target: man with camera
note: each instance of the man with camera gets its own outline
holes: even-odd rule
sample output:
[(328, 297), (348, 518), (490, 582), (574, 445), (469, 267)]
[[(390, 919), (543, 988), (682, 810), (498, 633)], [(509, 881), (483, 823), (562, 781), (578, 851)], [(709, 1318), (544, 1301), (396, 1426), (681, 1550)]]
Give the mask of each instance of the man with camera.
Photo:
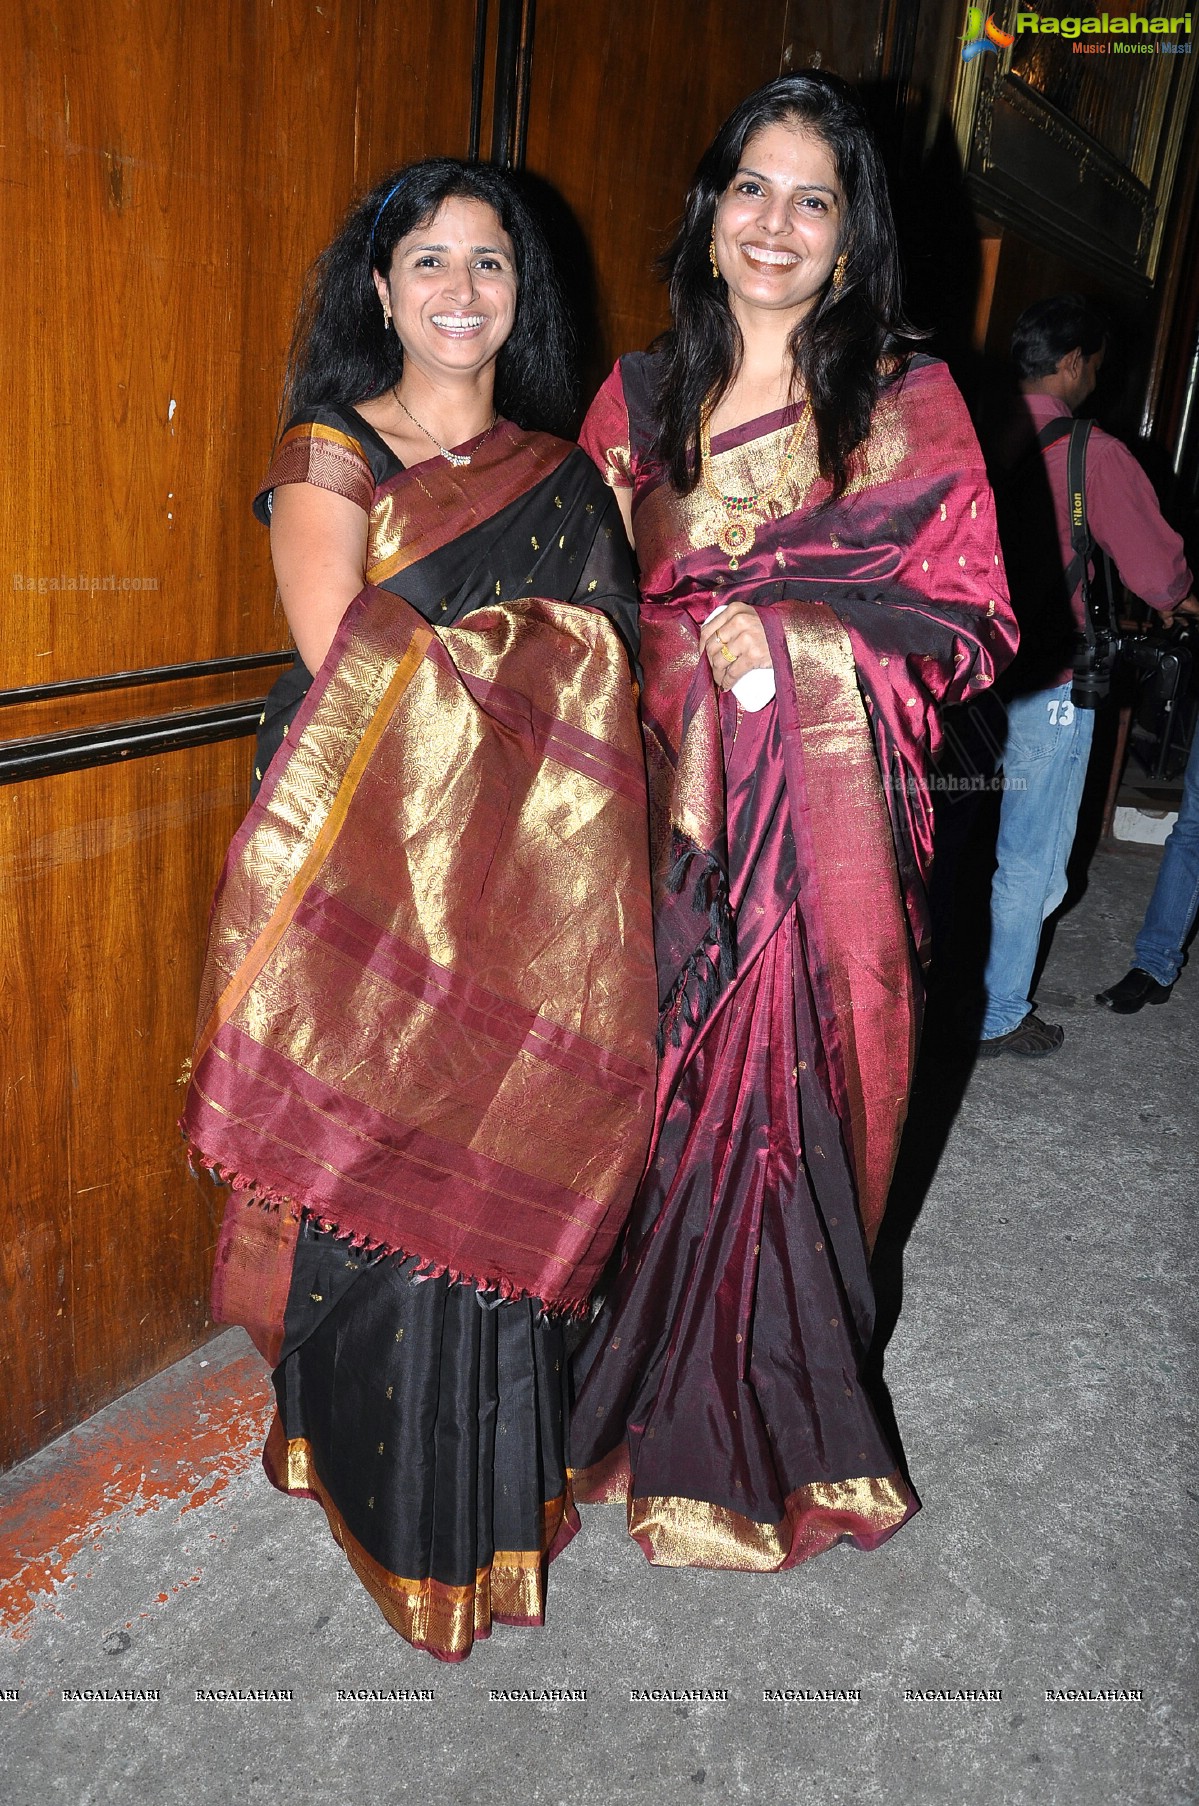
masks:
[(1012, 598), (1021, 626), (1021, 651), (1005, 685), (1004, 780), (990, 909), (990, 943), (984, 978), (986, 1001), (978, 1055), (1044, 1057), (1062, 1046), (1065, 1030), (1038, 1017), (1029, 996), (1044, 922), (1063, 899), (1093, 734), (1096, 705), (1106, 697), (1114, 648), (1088, 603), (1092, 564), (1085, 550), (1087, 537), (1113, 560), (1125, 585), (1170, 622), (1176, 612), (1199, 613), (1181, 539), (1163, 519), (1152, 486), (1126, 446), (1091, 423), (1074, 432), (1074, 415), (1094, 390), (1108, 339), (1103, 317), (1080, 296), (1062, 295), (1034, 303), (1017, 320), (1010, 349), (1023, 404), (999, 457), (995, 489)]

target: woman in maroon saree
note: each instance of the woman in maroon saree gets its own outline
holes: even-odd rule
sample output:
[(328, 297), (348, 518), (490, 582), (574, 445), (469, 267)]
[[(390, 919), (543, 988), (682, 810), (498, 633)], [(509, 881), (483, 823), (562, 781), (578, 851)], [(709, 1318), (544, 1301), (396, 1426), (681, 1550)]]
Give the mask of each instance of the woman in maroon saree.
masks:
[(873, 1549), (918, 1508), (859, 1376), (874, 1324), (869, 1264), (903, 1125), (918, 1033), (932, 823), (925, 769), (937, 737), (937, 706), (983, 689), (1014, 643), (985, 469), (961, 399), (941, 363), (915, 355), (899, 314), (893, 229), (877, 154), (857, 104), (837, 79), (812, 71), (759, 90), (729, 119), (700, 165), (669, 265), (675, 329), (659, 349), (622, 359), (591, 408), (581, 439), (615, 491), (638, 556), (662, 1054), (651, 1155), (609, 1290), (577, 1363), (570, 1457), (576, 1499), (626, 1501), (630, 1531), (653, 1563), (751, 1569), (783, 1569), (845, 1538)]

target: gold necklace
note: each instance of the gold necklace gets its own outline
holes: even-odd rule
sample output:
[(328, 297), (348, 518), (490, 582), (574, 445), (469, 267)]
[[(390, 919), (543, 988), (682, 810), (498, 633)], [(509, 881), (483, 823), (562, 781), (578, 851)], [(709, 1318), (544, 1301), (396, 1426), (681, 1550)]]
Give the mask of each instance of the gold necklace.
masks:
[(498, 420), (498, 413), (493, 411), (492, 421), (471, 454), (458, 454), (445, 447), (435, 437), (411, 412), (399, 395), (397, 385), (393, 384), (392, 391), (395, 401), (409, 419), (436, 447), (442, 457), (454, 467), (470, 466), (474, 455), (496, 427)]
[(808, 398), (798, 421), (792, 430), (782, 453), (777, 474), (769, 488), (746, 495), (727, 495), (716, 486), (711, 469), (710, 406), (706, 404), (701, 411), (700, 430), (701, 477), (706, 494), (729, 516), (717, 536), (717, 543), (730, 559), (730, 569), (738, 570), (740, 557), (750, 551), (755, 543), (757, 527), (765, 522), (771, 504), (779, 497), (790, 478), (793, 465), (811, 413), (811, 402)]

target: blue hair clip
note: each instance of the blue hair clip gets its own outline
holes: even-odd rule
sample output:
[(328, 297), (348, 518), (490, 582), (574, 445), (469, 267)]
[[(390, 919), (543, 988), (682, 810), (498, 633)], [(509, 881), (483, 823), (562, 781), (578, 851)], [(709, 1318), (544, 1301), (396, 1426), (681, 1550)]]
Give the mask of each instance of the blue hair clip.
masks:
[(387, 206), (407, 180), (407, 174), (401, 176), (385, 196), (378, 209), (371, 226), (369, 240), (372, 256), (375, 242), (376, 229)]

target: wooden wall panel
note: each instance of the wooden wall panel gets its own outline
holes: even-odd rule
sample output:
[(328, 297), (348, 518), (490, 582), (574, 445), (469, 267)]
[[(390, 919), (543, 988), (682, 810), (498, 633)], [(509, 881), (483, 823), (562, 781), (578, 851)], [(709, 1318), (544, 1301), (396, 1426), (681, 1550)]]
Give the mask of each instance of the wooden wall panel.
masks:
[[(265, 652), (286, 643), (264, 532), (248, 512), (252, 491), (269, 458), (287, 343), (303, 275), (357, 191), (387, 165), (434, 150), (465, 152), (469, 136), (474, 0), (364, 0), (338, 7), (307, 0), (107, 0), (103, 7), (29, 0), (0, 11), (0, 141), (6, 146), (0, 217), (8, 258), (0, 314), (7, 434), (1, 578), (7, 592), (0, 691)], [(0, 785), (0, 1166), (0, 1241), (6, 1290), (0, 1346), (8, 1386), (0, 1418), (0, 1462), (20, 1457), (183, 1351), (206, 1332), (209, 1263), (219, 1196), (189, 1174), (176, 1128), (179, 1066), (190, 1044), (209, 898), (225, 847), (246, 806), (252, 751), (245, 737), (157, 755)], [(236, 704), (247, 718), (275, 672), (241, 668), (0, 705), (0, 776), (11, 771), (15, 740), (96, 732), (104, 725)]]
[(389, 168), (426, 156), (468, 156), (475, 17), (474, 0), (448, 0), (442, 5), (380, 2), (363, 8), (359, 83), (360, 127), (356, 164), (356, 187), (365, 189)]
[(0, 1464), (41, 1444), (129, 1385), (193, 1346), (208, 1325), (207, 1284), (221, 1198), (208, 1181), (191, 1177), (176, 1125), (181, 1093), (175, 1082), (190, 1046), (209, 897), (229, 839), (244, 811), (251, 749), (245, 740), (7, 787), (0, 810), (0, 995), (5, 1183), (0, 1195), (0, 1257), (5, 1296), (6, 1377)]
[(753, 29), (745, 29), (746, 8), (719, 0), (664, 0), (650, 8), (629, 0), (537, 0), (526, 167), (554, 185), (571, 208), (585, 241), (574, 254), (591, 259), (592, 271), (574, 270), (577, 286), (593, 290), (587, 365), (592, 389), (618, 354), (645, 346), (668, 321), (664, 290), (653, 272), (654, 260), (670, 241), (695, 163), (722, 118), (745, 92), (780, 73), (786, 48), (787, 0), (763, 0), (753, 7)]
[(357, 47), (354, 9), (318, 9), (295, 0), (274, 7), (231, 0), (182, 9), (165, 0), (117, 0), (102, 7), (22, 6), (2, 13), (5, 63), (25, 70), (23, 83), (9, 85), (8, 143), (27, 147), (4, 194), (6, 242), (27, 248), (10, 267), (2, 335), (19, 400), (10, 410), (10, 512), (4, 569), (27, 577), (115, 579), (117, 590), (13, 594), (14, 632), (5, 636), (0, 685), (92, 674), (136, 662), (163, 663), (278, 643), (265, 538), (245, 507), (268, 446), (297, 275), (322, 241), (349, 184), (353, 163)]
[[(883, 74), (889, 15), (902, 10), (902, 0), (825, 0), (793, 0), (787, 10), (784, 67), (797, 69), (813, 64), (834, 71), (858, 86), (868, 86)], [(723, 12), (740, 16), (735, 22), (745, 32), (745, 7), (724, 7)]]
[(304, 272), (357, 190), (389, 163), (434, 150), (466, 152), (474, 10), (472, 2), (319, 7), (310, 0), (224, 0), (182, 8), (170, 0), (118, 0), (78, 9), (62, 1), (0, 10), (0, 58), (23, 79), (4, 84), (5, 242), (22, 250), (9, 261), (0, 334), (11, 374), (4, 576), (147, 579), (157, 587), (135, 592), (13, 591), (14, 628), (0, 651), (0, 687), (129, 665), (132, 646), (147, 663), (177, 661), (278, 643), (265, 536), (246, 508), (268, 456), (294, 306)]
[(798, 6), (794, 0), (663, 0), (651, 7), (627, 0), (537, 0), (526, 167), (553, 185), (572, 211), (581, 238), (570, 247), (576, 261), (590, 266), (570, 272), (584, 296), (585, 384), (592, 390), (618, 354), (645, 346), (668, 322), (665, 292), (652, 267), (673, 236), (694, 165), (722, 119), (754, 87), (787, 70), (818, 62), (856, 80), (876, 75), (880, 59), (880, 3)]

